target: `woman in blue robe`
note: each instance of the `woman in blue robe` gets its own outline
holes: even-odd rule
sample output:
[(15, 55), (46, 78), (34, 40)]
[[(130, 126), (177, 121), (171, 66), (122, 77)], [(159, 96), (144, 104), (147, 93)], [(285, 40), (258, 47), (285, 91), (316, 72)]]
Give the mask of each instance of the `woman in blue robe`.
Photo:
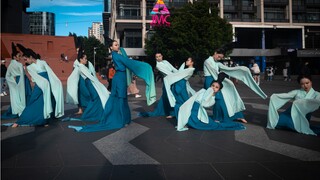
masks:
[[(162, 90), (162, 94), (156, 106), (152, 112), (141, 112), (137, 115), (144, 117), (167, 116), (165, 117), (167, 118), (172, 118), (174, 115), (174, 110), (170, 105), (166, 88), (167, 88), (163, 82)], [(156, 53), (155, 57), (156, 59), (156, 69), (158, 69), (160, 74), (164, 77), (165, 77), (170, 74), (178, 72), (178, 70), (170, 64), (167, 60), (163, 60), (163, 57), (161, 53)]]
[(68, 127), (73, 128), (77, 131), (82, 132), (91, 132), (107, 130), (116, 129), (122, 128), (131, 122), (131, 114), (128, 102), (127, 95), (127, 87), (126, 68), (127, 68), (140, 78), (145, 80), (147, 86), (146, 91), (147, 104), (150, 105), (156, 100), (153, 71), (150, 65), (146, 63), (130, 59), (126, 55), (125, 51), (121, 49), (122, 55), (118, 53), (120, 48), (117, 41), (112, 41), (109, 46), (112, 52), (111, 53), (116, 72), (113, 78), (113, 82), (110, 95), (106, 103), (104, 110), (103, 117), (100, 119), (98, 124), (92, 124), (84, 126), (70, 126)]
[(29, 65), (27, 69), (32, 78), (32, 80), (35, 84), (34, 88), (29, 101), (26, 107), (19, 118), (12, 126), (13, 127), (21, 126), (26, 125), (30, 126), (47, 125), (47, 121), (51, 116), (57, 118), (58, 118), (64, 115), (64, 105), (62, 84), (61, 82), (48, 65), (45, 61), (38, 59), (39, 56), (33, 51), (30, 49), (21, 48), (19, 47), (23, 52), (23, 56), (26, 60)]
[(16, 47), (12, 42), (12, 60), (11, 60), (7, 70), (6, 76), (6, 80), (9, 87), (10, 95), (10, 100), (11, 104), (5, 113), (1, 114), (1, 119), (14, 119), (19, 117), (28, 103), (32, 90), (29, 79), (26, 75), (22, 63), (21, 64), (22, 58), (21, 53), (17, 51)]
[[(289, 91), (291, 92), (285, 93), (273, 94), (270, 98), (269, 108), (268, 115), (268, 123), (267, 128), (272, 129), (278, 128), (279, 129), (288, 129), (297, 132), (309, 135), (320, 135), (320, 128), (316, 127), (310, 126), (311, 113), (319, 108), (320, 104), (320, 93), (316, 91), (312, 88), (312, 79), (310, 75), (300, 75), (298, 78), (298, 82), (301, 87), (300, 89)], [(282, 113), (278, 114), (278, 110), (290, 100), (293, 100), (292, 105)]]
[[(188, 79), (192, 76), (195, 69), (193, 66), (194, 63), (192, 58), (190, 56), (180, 67), (178, 72), (169, 74), (164, 78), (164, 82), (166, 89), (169, 102), (171, 107), (174, 107), (175, 117), (178, 118), (178, 112), (180, 107), (184, 102), (188, 100), (190, 96), (192, 96), (195, 92), (191, 87), (189, 83)], [(186, 65), (189, 68), (185, 68)]]
[[(224, 72), (229, 76), (237, 79), (244, 82), (245, 84), (257, 94), (264, 99), (267, 97), (265, 93), (259, 87), (252, 77), (250, 70), (247, 67), (243, 66), (232, 67), (228, 67), (219, 62), (224, 56), (225, 50), (223, 49), (217, 49), (214, 54), (207, 59), (204, 63), (204, 69), (205, 81), (204, 88), (207, 89), (212, 81), (217, 79), (219, 72)], [(236, 120), (246, 123), (247, 122), (244, 118), (242, 111), (245, 111), (245, 106), (232, 81), (226, 78), (223, 82), (225, 88), (215, 94), (216, 101), (213, 107), (213, 119), (218, 120), (222, 122), (230, 122)]]
[(63, 119), (63, 121), (71, 120), (94, 121), (98, 121), (102, 117), (104, 110), (104, 106), (108, 98), (109, 94), (107, 89), (98, 79), (95, 75), (95, 73), (92, 63), (88, 62), (86, 54), (79, 49), (77, 61), (80, 63), (74, 63), (74, 69), (67, 81), (67, 87), (66, 102), (73, 104), (79, 104), (80, 107), (83, 108), (83, 112), (80, 118), (72, 118), (68, 117)]
[(227, 122), (221, 122), (213, 119), (207, 115), (205, 108), (211, 107), (215, 102), (215, 94), (220, 91), (223, 87), (222, 81), (225, 77), (224, 73), (218, 75), (219, 76), (217, 81), (213, 81), (211, 86), (206, 90), (202, 89), (196, 93), (191, 97), (180, 107), (179, 111), (177, 127), (177, 131), (183, 131), (188, 130), (188, 127), (193, 127), (191, 128), (202, 130), (241, 130), (246, 128), (240, 123), (231, 121)]

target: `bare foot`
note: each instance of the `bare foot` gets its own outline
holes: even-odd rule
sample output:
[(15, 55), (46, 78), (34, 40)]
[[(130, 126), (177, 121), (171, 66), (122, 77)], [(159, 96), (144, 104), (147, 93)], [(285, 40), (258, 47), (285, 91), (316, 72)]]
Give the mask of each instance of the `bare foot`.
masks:
[(83, 113), (82, 109), (80, 107), (79, 110), (76, 114), (75, 112), (75, 115), (79, 115)]
[(247, 121), (246, 120), (242, 118), (238, 118), (237, 120), (243, 123), (247, 123)]
[(173, 116), (168, 116), (165, 118), (169, 119), (173, 118)]
[(15, 128), (19, 126), (17, 123), (15, 123), (10, 127)]

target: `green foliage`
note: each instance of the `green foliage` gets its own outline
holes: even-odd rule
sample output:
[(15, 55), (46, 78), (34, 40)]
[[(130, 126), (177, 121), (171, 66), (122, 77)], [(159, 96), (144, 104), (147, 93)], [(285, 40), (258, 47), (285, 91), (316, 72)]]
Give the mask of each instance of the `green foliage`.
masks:
[(180, 9), (171, 9), (171, 17), (168, 18), (171, 25), (170, 27), (154, 27), (154, 33), (150, 40), (146, 40), (146, 53), (150, 58), (148, 59), (154, 59), (154, 54), (157, 52), (161, 52), (165, 59), (171, 60), (171, 63), (179, 65), (189, 57), (193, 57), (199, 68), (202, 67), (203, 61), (213, 54), (214, 50), (232, 41), (232, 25), (225, 20), (219, 17), (217, 8), (213, 6), (206, 1), (200, 2), (188, 3)]
[[(73, 36), (74, 38), (76, 47), (78, 48), (81, 46), (82, 46), (87, 56), (88, 61), (89, 61), (93, 64), (94, 64), (94, 60), (95, 58), (95, 62), (96, 70), (106, 66), (107, 62), (106, 63), (106, 58), (109, 54), (107, 47), (94, 37), (89, 37), (89, 38), (82, 36), (78, 36), (74, 33), (69, 33), (69, 36)], [(96, 47), (96, 53), (94, 58), (94, 56), (94, 47)]]

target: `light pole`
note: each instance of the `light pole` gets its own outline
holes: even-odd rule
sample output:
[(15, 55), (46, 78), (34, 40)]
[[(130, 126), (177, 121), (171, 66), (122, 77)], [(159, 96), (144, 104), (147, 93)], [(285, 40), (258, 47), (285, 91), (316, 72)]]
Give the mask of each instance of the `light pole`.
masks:
[(94, 70), (95, 68), (95, 63), (96, 65), (95, 61), (96, 49), (98, 47), (94, 47)]

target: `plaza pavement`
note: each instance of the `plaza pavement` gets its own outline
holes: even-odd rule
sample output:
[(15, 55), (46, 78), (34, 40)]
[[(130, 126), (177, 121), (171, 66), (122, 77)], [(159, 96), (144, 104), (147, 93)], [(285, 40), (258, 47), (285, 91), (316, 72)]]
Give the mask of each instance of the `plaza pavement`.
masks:
[[(1, 127), (1, 180), (25, 180), (66, 179), (70, 180), (77, 179), (89, 180), (102, 179), (154, 180), (161, 179), (167, 180), (212, 179), (319, 179), (320, 157), (320, 138), (283, 130), (274, 130), (266, 129), (267, 111), (269, 99), (263, 100), (241, 83), (235, 84), (246, 106), (245, 117), (248, 121), (245, 131), (203, 131), (192, 129), (182, 132), (175, 131), (176, 120), (163, 117), (152, 117), (144, 118), (136, 116), (139, 111), (151, 111), (154, 105), (148, 107), (145, 100), (143, 82), (139, 79), (137, 83), (143, 97), (138, 99), (129, 95), (129, 103), (132, 115), (132, 123), (128, 126), (119, 130), (89, 133), (78, 133), (66, 126), (71, 125), (82, 125), (84, 122), (62, 122), (58, 119), (50, 120), (50, 127)], [(284, 81), (277, 75), (275, 80), (270, 82), (262, 80), (260, 86), (269, 97), (273, 93), (287, 92), (290, 90), (299, 88), (294, 76), (291, 82)], [(204, 80), (197, 76), (190, 79), (191, 86), (196, 90), (201, 89)], [(72, 116), (77, 110), (77, 106), (65, 104), (65, 116)], [(1, 113), (9, 107), (9, 96), (1, 97)], [(311, 124), (320, 125), (320, 109), (313, 113)], [(313, 82), (315, 90), (320, 90), (320, 76), (315, 76)], [(157, 84), (158, 99), (161, 94), (161, 81)], [(2, 120), (1, 123), (14, 122), (14, 120)]]

